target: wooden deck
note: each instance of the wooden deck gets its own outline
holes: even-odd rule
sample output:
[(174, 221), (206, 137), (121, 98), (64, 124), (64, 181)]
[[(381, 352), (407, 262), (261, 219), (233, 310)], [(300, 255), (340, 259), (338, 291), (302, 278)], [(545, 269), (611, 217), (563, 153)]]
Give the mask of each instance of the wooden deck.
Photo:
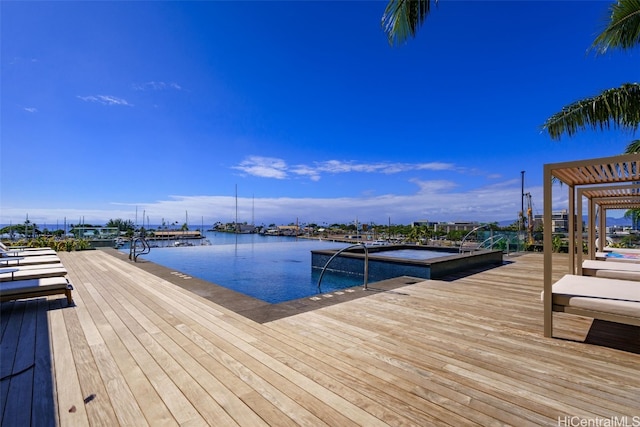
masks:
[[(511, 259), (506, 265), (467, 276), (423, 282), (303, 313), (260, 324), (102, 251), (59, 253), (74, 286), (75, 307), (67, 307), (64, 298), (53, 297), (1, 304), (1, 425), (114, 425), (317, 426), (502, 425), (529, 426), (588, 425), (574, 423), (625, 419), (631, 425), (640, 425), (640, 331), (577, 317), (556, 314), (555, 339), (543, 338), (542, 281), (542, 254), (529, 254)], [(558, 263), (556, 278), (565, 272)], [(584, 343), (600, 341), (608, 346)], [(610, 348), (624, 345), (627, 351)]]

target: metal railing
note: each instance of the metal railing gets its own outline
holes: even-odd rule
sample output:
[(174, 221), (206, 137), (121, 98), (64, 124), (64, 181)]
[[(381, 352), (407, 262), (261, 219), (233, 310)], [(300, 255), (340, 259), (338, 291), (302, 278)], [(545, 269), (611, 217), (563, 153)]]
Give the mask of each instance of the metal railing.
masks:
[(150, 253), (151, 249), (150, 245), (148, 243), (144, 237), (136, 237), (131, 240), (130, 247), (129, 259), (137, 262), (138, 256), (143, 255)]
[(474, 228), (465, 235), (462, 240), (460, 244), (459, 253), (463, 253), (464, 251), (464, 243), (469, 236), (475, 232), (482, 228), (488, 227), (490, 225), (488, 224), (483, 224)]
[(363, 243), (359, 243), (347, 247), (340, 250), (331, 256), (323, 268), (320, 275), (318, 282), (317, 288), (319, 293), (321, 293), (321, 285), (322, 279), (327, 268), (333, 259), (343, 252), (352, 248), (361, 246), (364, 250), (365, 255), (364, 262), (364, 278), (363, 289), (367, 291), (368, 281), (368, 250), (367, 246)]

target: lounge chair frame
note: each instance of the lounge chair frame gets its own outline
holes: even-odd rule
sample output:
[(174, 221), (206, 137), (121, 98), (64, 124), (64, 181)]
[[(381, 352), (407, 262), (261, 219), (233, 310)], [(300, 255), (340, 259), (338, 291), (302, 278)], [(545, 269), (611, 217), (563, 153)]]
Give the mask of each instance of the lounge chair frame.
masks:
[[(553, 196), (552, 191), (554, 178), (562, 183), (568, 194), (569, 255), (568, 274), (580, 274), (582, 261), (582, 221), (583, 199), (587, 197), (589, 223), (587, 241), (589, 258), (595, 257), (595, 223), (596, 209), (600, 207), (600, 217), (599, 230), (605, 231), (606, 209), (629, 209), (640, 208), (640, 154), (625, 155), (569, 162), (545, 164), (543, 168), (544, 192), (544, 210), (543, 219), (545, 228), (544, 237), (544, 292), (543, 296), (544, 314), (544, 337), (553, 337), (553, 311), (563, 311), (620, 323), (629, 323), (628, 318), (595, 311), (583, 310), (570, 310), (566, 307), (554, 306), (552, 290), (552, 234), (551, 229), (553, 205)], [(606, 240), (606, 233), (602, 233), (602, 238), (598, 240), (600, 252)]]

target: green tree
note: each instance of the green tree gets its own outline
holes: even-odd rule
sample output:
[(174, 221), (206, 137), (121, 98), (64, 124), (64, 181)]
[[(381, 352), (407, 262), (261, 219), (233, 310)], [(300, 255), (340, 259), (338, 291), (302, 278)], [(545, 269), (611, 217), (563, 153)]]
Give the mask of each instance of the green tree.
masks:
[(631, 209), (626, 211), (624, 215), (624, 219), (625, 218), (631, 219), (632, 225), (633, 230), (638, 230), (638, 225), (640, 221), (640, 209), (636, 208), (637, 209)]
[(127, 232), (131, 231), (132, 233), (135, 229), (135, 226), (132, 220), (124, 220), (119, 218), (117, 219), (111, 219), (107, 222), (106, 227), (114, 227), (118, 228), (118, 230), (123, 232)]
[(420, 234), (419, 227), (411, 227), (411, 228), (405, 236), (407, 241), (415, 243), (419, 243), (420, 239)]
[(627, 147), (625, 151), (625, 155), (626, 154), (640, 153), (640, 138), (636, 140), (632, 141)]
[(461, 230), (452, 230), (447, 233), (447, 239), (455, 242), (458, 241), (462, 240), (462, 239), (467, 233), (467, 231)]
[(564, 133), (571, 137), (579, 131), (587, 129), (602, 130), (613, 128), (636, 131), (640, 123), (640, 83), (625, 83), (621, 87), (608, 89), (598, 95), (580, 100), (566, 106), (559, 112), (549, 117), (543, 125), (543, 130), (547, 132), (552, 139), (559, 140)]
[[(390, 0), (385, 9), (381, 23), (391, 45), (403, 43), (410, 37), (415, 37), (419, 28), (424, 22), (431, 9), (431, 0)], [(438, 4), (438, 0), (434, 0), (434, 4)]]

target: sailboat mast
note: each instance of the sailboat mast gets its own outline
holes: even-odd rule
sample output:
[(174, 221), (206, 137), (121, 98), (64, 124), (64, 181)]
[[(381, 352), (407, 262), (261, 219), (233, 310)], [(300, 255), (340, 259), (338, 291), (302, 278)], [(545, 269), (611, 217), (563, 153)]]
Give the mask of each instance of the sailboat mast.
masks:
[(235, 232), (237, 235), (239, 227), (238, 226), (238, 202), (237, 183), (235, 186)]

